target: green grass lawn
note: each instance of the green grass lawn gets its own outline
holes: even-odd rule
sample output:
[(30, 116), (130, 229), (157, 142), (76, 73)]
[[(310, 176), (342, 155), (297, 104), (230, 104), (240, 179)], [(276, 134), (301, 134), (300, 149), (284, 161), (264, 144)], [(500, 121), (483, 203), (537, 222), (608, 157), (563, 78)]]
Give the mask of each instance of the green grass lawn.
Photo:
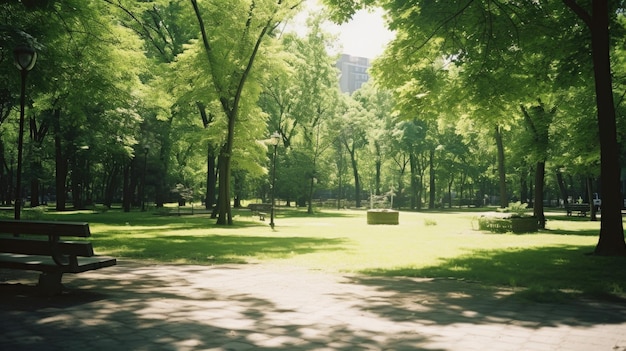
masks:
[(567, 217), (561, 212), (548, 213), (548, 229), (539, 233), (518, 235), (514, 234), (494, 234), (475, 230), (477, 211), (400, 212), (400, 225), (366, 225), (366, 211), (328, 210), (309, 216), (302, 210), (282, 210), (276, 215), (274, 231), (268, 226), (269, 218), (262, 222), (248, 212), (234, 210), (234, 226), (220, 227), (206, 214), (168, 216), (147, 212), (123, 213), (117, 209), (102, 213), (94, 213), (90, 211), (47, 212), (39, 215), (41, 220), (89, 221), (96, 250), (99, 254), (112, 255), (121, 259), (135, 259), (174, 263), (207, 264), (269, 262), (331, 272), (346, 272), (372, 275), (453, 278), (477, 282), (486, 286), (513, 288), (520, 291), (533, 292), (535, 299), (556, 294), (568, 296), (583, 294), (598, 297), (626, 297), (626, 258), (612, 258), (589, 255), (597, 242), (600, 222), (590, 222), (587, 218)]

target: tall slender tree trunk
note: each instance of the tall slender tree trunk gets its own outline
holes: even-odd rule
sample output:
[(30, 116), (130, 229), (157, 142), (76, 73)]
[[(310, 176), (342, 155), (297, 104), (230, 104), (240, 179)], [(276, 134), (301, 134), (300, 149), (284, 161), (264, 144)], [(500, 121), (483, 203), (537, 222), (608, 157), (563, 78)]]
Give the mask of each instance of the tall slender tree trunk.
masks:
[(55, 174), (56, 196), (56, 211), (62, 211), (66, 209), (67, 192), (66, 191), (66, 181), (68, 170), (68, 161), (66, 157), (64, 157), (62, 141), (62, 135), (60, 123), (60, 109), (55, 109), (53, 113), (54, 138), (55, 142)]
[(125, 165), (123, 165), (123, 197), (122, 201), (123, 201), (122, 207), (124, 212), (130, 212), (132, 203), (132, 188), (130, 179), (131, 177), (131, 161), (127, 161)]
[(315, 184), (314, 185), (315, 181), (314, 177), (310, 177), (308, 193), (307, 197), (308, 197), (307, 213), (309, 214), (313, 214), (313, 204), (312, 206), (313, 200), (313, 196)]
[(593, 221), (597, 221), (597, 216), (596, 207), (594, 206), (593, 199), (594, 199), (593, 192), (593, 178), (591, 177), (586, 177), (586, 182), (587, 196), (590, 208), (590, 220)]
[(609, 0), (592, 0), (592, 12), (588, 12), (574, 0), (562, 0), (568, 7), (587, 24), (591, 32), (591, 42), (595, 87), (601, 159), (601, 173), (600, 177), (602, 186), (601, 194), (602, 202), (601, 228), (597, 245), (594, 251), (596, 255), (617, 256), (626, 256), (626, 249), (621, 212), (622, 202), (619, 155), (616, 151), (619, 147), (617, 140), (615, 107), (613, 96), (612, 79), (610, 61)]
[(360, 209), (361, 205), (361, 188), (360, 177), (358, 171), (358, 167), (356, 157), (356, 151), (354, 145), (352, 149), (348, 149), (350, 155), (355, 185), (355, 207)]
[(520, 202), (523, 203), (527, 203), (529, 202), (528, 183), (528, 171), (526, 167), (522, 167), (522, 170), (520, 174)]
[(429, 209), (434, 209), (435, 207), (436, 193), (436, 174), (434, 164), (435, 150), (434, 148), (430, 150), (429, 157), (430, 182), (429, 203)]
[(375, 195), (380, 195), (381, 193), (381, 173), (382, 163), (379, 149), (377, 146), (377, 152), (375, 164)]
[(568, 198), (567, 189), (561, 172), (558, 168), (556, 171), (556, 176), (557, 182), (563, 203), (565, 206), (568, 205)]
[[(216, 223), (219, 225), (232, 225), (232, 212), (230, 204), (230, 180), (231, 174), (230, 151), (222, 150), (218, 158), (218, 166), (220, 171), (219, 184), (217, 214), (217, 219)], [(226, 145), (222, 149), (229, 149)], [(232, 136), (232, 133), (228, 134)], [(230, 149), (232, 150), (232, 145)]]
[(155, 182), (155, 207), (162, 208), (168, 197), (170, 192), (170, 188), (167, 182), (167, 177), (169, 166), (169, 160), (171, 148), (171, 125), (173, 118), (171, 117), (166, 121), (162, 123), (166, 123), (164, 129), (165, 131), (161, 137), (160, 145), (161, 144), (158, 156), (159, 160), (156, 170), (157, 174)]
[(545, 161), (540, 161), (536, 163), (535, 176), (534, 200), (533, 209), (533, 213), (537, 220), (541, 229), (545, 229), (546, 220), (544, 212), (543, 197), (544, 189), (545, 167)]
[(410, 168), (410, 209), (417, 209), (417, 203), (418, 183), (417, 162), (416, 157), (412, 152), (409, 156)]
[(610, 66), (609, 19), (608, 0), (595, 0), (591, 3), (593, 8), (592, 47), (592, 53), (594, 68), (599, 132), (601, 151), (602, 215), (599, 241), (594, 252), (599, 255), (619, 255), (626, 256), (626, 244), (624, 240), (624, 235), (621, 211), (622, 201), (622, 195), (620, 189), (620, 168), (619, 155), (615, 150), (619, 150), (616, 131), (616, 120), (612, 86), (612, 79)]
[[(0, 203), (7, 205), (11, 204), (12, 181), (12, 177), (13, 159), (7, 162), (6, 153), (5, 147), (2, 138), (0, 138)], [(11, 163), (9, 166), (9, 162)]]
[(207, 152), (207, 173), (206, 186), (205, 209), (212, 209), (216, 201), (215, 197), (216, 193), (217, 178), (216, 159), (214, 150), (213, 146), (209, 144)]
[(505, 209), (508, 205), (508, 200), (506, 186), (505, 158), (503, 142), (501, 130), (500, 126), (496, 125), (495, 128), (495, 136), (497, 148), (497, 157), (499, 180), (499, 187), (500, 207)]
[[(215, 156), (216, 151), (210, 140), (207, 144), (207, 167), (206, 182), (205, 205), (206, 210), (212, 209), (215, 203), (216, 188), (217, 182), (216, 155)], [(205, 129), (208, 129), (215, 117), (212, 113), (207, 113), (205, 105), (202, 102), (198, 101), (196, 103)]]

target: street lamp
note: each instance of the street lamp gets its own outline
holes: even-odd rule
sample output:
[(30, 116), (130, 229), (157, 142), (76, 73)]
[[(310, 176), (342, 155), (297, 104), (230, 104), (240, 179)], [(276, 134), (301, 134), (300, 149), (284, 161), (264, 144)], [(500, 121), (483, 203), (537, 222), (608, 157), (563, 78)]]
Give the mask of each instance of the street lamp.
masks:
[(145, 201), (146, 203), (145, 196), (145, 185), (147, 169), (147, 158), (149, 150), (149, 146), (145, 146), (144, 149), (144, 166), (142, 179), (141, 192), (141, 210), (143, 213), (146, 209), (145, 208)]
[(271, 202), (270, 221), (270, 225), (272, 229), (274, 228), (275, 198), (275, 190), (276, 168), (276, 161), (277, 147), (280, 141), (281, 136), (278, 132), (274, 132), (271, 136), (270, 143), (274, 146), (273, 153), (273, 158), (272, 162), (273, 164), (272, 168), (271, 191)]
[(21, 203), (22, 199), (21, 190), (22, 159), (23, 149), (24, 115), (25, 105), (25, 86), (27, 73), (34, 67), (37, 57), (36, 51), (32, 48), (24, 46), (19, 46), (14, 49), (14, 65), (20, 70), (21, 76), (20, 114), (19, 124), (18, 145), (18, 152), (16, 182), (16, 194), (14, 218), (19, 221), (20, 217), (22, 204)]

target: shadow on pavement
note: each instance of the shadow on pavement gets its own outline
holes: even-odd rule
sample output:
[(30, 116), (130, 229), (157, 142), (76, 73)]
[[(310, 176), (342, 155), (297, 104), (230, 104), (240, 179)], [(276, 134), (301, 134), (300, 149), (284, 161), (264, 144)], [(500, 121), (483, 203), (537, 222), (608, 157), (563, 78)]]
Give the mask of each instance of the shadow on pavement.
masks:
[(79, 349), (102, 350), (447, 350), (472, 349), (472, 345), (490, 345), (492, 349), (530, 349), (528, 343), (537, 337), (555, 345), (554, 349), (567, 349), (567, 340), (594, 339), (601, 334), (608, 345), (615, 346), (626, 327), (626, 306), (607, 303), (577, 302), (562, 304), (538, 304), (510, 299), (511, 291), (489, 289), (476, 284), (446, 279), (421, 279), (351, 276), (343, 277), (301, 269), (264, 265), (193, 266), (189, 265), (148, 265), (137, 262), (120, 262), (117, 267), (66, 277), (68, 291), (56, 297), (39, 297), (26, 278), (20, 276), (21, 282), (10, 279), (0, 286), (0, 345), (11, 345), (11, 350), (70, 350)]

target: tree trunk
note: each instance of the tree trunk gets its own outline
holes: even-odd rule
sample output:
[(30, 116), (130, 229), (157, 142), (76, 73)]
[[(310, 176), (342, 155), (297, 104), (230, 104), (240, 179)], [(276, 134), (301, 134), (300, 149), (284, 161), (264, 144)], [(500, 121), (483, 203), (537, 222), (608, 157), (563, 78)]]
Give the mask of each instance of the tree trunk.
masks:
[(119, 166), (117, 163), (113, 163), (112, 169), (109, 170), (109, 176), (108, 174), (106, 185), (105, 183), (104, 205), (109, 208), (111, 207), (113, 202), (115, 191), (117, 187), (117, 179), (119, 170)]
[(587, 198), (589, 199), (588, 201), (590, 208), (590, 220), (593, 221), (597, 221), (597, 218), (596, 207), (593, 202), (594, 198), (593, 193), (593, 180), (591, 177), (587, 177), (586, 180)]
[(430, 182), (429, 209), (435, 209), (436, 189), (436, 180), (435, 178), (436, 174), (434, 164), (434, 158), (435, 150), (431, 148), (429, 155)]
[(609, 0), (592, 0), (592, 11), (589, 13), (574, 0), (563, 0), (566, 5), (587, 24), (591, 32), (591, 41), (597, 111), (601, 158), (601, 189), (602, 207), (601, 226), (598, 243), (594, 251), (596, 255), (617, 256), (626, 256), (626, 244), (624, 236), (621, 211), (622, 203), (619, 156), (616, 150), (620, 150), (617, 141), (615, 107), (614, 103), (610, 62), (609, 7)]
[(380, 152), (377, 147), (377, 152), (375, 164), (375, 195), (380, 195), (381, 193), (381, 173), (382, 163), (380, 155)]
[(230, 181), (231, 169), (229, 153), (222, 151), (218, 159), (218, 166), (220, 171), (219, 182), (218, 200), (217, 219), (216, 223), (219, 225), (232, 225), (232, 215), (230, 203)]
[(417, 165), (416, 157), (412, 152), (409, 157), (410, 157), (410, 194), (411, 192), (410, 199), (410, 209), (416, 209), (417, 207), (418, 180)]
[(131, 162), (127, 162), (123, 167), (123, 202), (122, 206), (124, 212), (130, 212), (131, 208), (132, 200), (132, 189), (130, 180)]
[(448, 182), (447, 193), (448, 201), (450, 210), (453, 207), (452, 202), (452, 195), (451, 188), (452, 190), (453, 180), (454, 180), (452, 174), (451, 177), (452, 179)]
[(40, 200), (39, 202), (40, 196), (40, 181), (37, 176), (33, 174), (30, 185), (31, 191), (31, 196), (30, 194), (31, 199), (30, 206), (32, 207), (36, 207), (41, 205)]
[(533, 213), (537, 220), (539, 224), (539, 229), (545, 229), (546, 220), (544, 212), (543, 197), (544, 190), (545, 168), (545, 161), (540, 161), (536, 163), (535, 176), (534, 200), (533, 209)]
[[(341, 209), (341, 200), (343, 196), (343, 173), (342, 168), (343, 162), (338, 163), (338, 184), (337, 205), (337, 210)], [(289, 206), (289, 201), (288, 204)]]
[(207, 171), (206, 188), (205, 209), (209, 209), (213, 208), (216, 199), (215, 198), (216, 191), (217, 177), (216, 161), (215, 152), (211, 144), (209, 144), (207, 151)]
[(63, 156), (62, 143), (62, 134), (60, 124), (60, 110), (55, 109), (53, 115), (54, 134), (55, 144), (55, 174), (56, 196), (56, 205), (55, 209), (58, 211), (64, 211), (66, 208), (66, 180), (68, 168), (68, 160)]
[(522, 170), (520, 176), (520, 202), (523, 203), (528, 203), (530, 198), (529, 194), (528, 181), (527, 176), (528, 178), (528, 172), (526, 167), (522, 167)]
[(497, 159), (498, 165), (499, 183), (500, 205), (501, 208), (505, 208), (508, 206), (508, 202), (506, 186), (505, 160), (504, 149), (501, 130), (499, 126), (495, 125), (495, 134), (497, 149)]
[[(215, 149), (210, 141), (207, 144), (207, 168), (206, 183), (205, 206), (207, 210), (211, 209), (215, 203), (216, 186), (217, 178), (216, 160)], [(214, 114), (207, 114), (206, 107), (202, 102), (197, 101), (196, 103), (205, 129), (207, 129), (214, 120)]]
[(559, 189), (564, 206), (568, 205), (568, 198), (567, 189), (561, 172), (558, 168), (556, 171), (556, 176)]
[(314, 177), (310, 177), (309, 187), (308, 192), (308, 202), (307, 213), (309, 214), (313, 214), (313, 204), (312, 206), (313, 199), (314, 185)]
[(355, 153), (356, 153), (354, 146), (352, 149), (348, 149), (351, 158), (351, 162), (355, 184), (355, 207), (360, 209), (361, 205), (361, 188), (360, 179), (358, 171), (357, 162)]
[[(167, 133), (161, 139), (161, 147), (159, 153), (159, 161), (156, 170), (157, 173), (155, 183), (155, 207), (162, 208), (170, 193), (170, 188), (167, 182), (167, 177), (169, 165), (169, 154), (171, 150), (171, 141), (169, 136), (171, 128), (171, 117), (166, 127)], [(142, 199), (138, 199), (139, 205)]]

